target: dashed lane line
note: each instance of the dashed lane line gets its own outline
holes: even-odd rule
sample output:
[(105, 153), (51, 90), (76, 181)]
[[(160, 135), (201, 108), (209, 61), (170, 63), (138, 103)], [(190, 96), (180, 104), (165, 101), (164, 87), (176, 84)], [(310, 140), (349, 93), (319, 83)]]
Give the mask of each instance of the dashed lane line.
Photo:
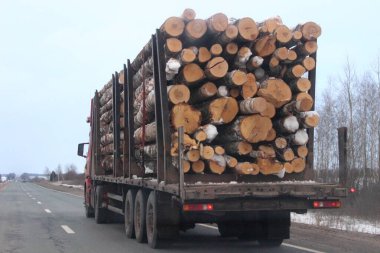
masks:
[(48, 213), (53, 213), (48, 209), (44, 209), (45, 212)]
[[(282, 246), (284, 246), (297, 249), (302, 250), (306, 252), (315, 253), (326, 253), (324, 252), (308, 248), (295, 245), (286, 243), (282, 243)], [(210, 228), (215, 230), (219, 229), (217, 227), (205, 224), (196, 224), (203, 227)]]
[(37, 203), (37, 204), (41, 205), (42, 204), (39, 200)]
[(75, 234), (75, 233), (69, 226), (65, 225), (61, 225), (62, 229), (68, 234)]

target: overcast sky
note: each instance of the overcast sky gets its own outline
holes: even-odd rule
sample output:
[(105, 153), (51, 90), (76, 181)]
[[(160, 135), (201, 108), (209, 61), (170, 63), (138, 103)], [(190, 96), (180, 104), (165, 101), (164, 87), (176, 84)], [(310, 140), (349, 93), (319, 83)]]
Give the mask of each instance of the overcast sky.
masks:
[(298, 23), (311, 20), (321, 25), (322, 35), (319, 41), (317, 80), (317, 90), (319, 94), (326, 85), (328, 78), (340, 72), (347, 56), (356, 66), (359, 72), (368, 69), (380, 50), (379, 1), (324, 1), (320, 0), (310, 1), (240, 1), (236, 0), (198, 1), (143, 1), (111, 0), (105, 1), (85, 0), (0, 0), (0, 164), (0, 174), (11, 172), (43, 172), (46, 166), (53, 170), (59, 163), (63, 166), (74, 162), (82, 172), (85, 159), (76, 156), (77, 143), (87, 141), (89, 129), (86, 120), (90, 110), (90, 100), (96, 89), (100, 89), (110, 78), (113, 71), (121, 69), (127, 58), (133, 58), (167, 17), (178, 15), (187, 7), (193, 8), (199, 18), (206, 18), (217, 12), (224, 12), (227, 16), (236, 18), (248, 16), (259, 22), (271, 16), (280, 15), (286, 25), (292, 27)]

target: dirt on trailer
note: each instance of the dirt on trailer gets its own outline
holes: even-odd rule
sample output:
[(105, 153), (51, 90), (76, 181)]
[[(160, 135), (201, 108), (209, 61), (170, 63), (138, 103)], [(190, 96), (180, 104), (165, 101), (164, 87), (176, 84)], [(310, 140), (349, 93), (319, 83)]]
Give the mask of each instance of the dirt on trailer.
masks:
[(79, 196), (83, 196), (83, 186), (79, 185), (73, 185), (68, 182), (62, 181), (64, 182), (56, 182), (44, 181), (35, 182), (35, 183), (43, 187), (54, 190), (68, 193), (73, 194)]

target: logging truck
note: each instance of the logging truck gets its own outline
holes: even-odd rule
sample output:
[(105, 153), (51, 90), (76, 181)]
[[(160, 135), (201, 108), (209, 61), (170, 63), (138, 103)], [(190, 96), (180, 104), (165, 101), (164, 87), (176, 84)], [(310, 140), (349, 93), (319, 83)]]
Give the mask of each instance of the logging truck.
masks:
[(160, 243), (178, 236), (180, 230), (184, 231), (194, 227), (196, 223), (210, 223), (216, 225), (222, 237), (235, 237), (246, 240), (256, 240), (263, 245), (279, 246), (289, 235), (291, 212), (306, 213), (308, 209), (340, 208), (340, 199), (348, 193), (344, 186), (345, 170), (345, 133), (339, 138), (341, 171), (339, 184), (326, 184), (313, 181), (313, 154), (314, 128), (318, 123), (319, 117), (314, 108), (317, 39), (322, 31), (316, 23), (308, 22), (291, 29), (284, 25), (278, 16), (257, 24), (250, 18), (243, 18), (230, 22), (224, 14), (218, 13), (205, 20), (195, 18), (194, 10), (186, 9), (182, 16), (167, 19), (133, 61), (128, 60), (122, 70), (114, 73), (111, 80), (101, 89), (95, 93), (91, 101), (91, 114), (87, 121), (90, 125), (90, 142), (78, 144), (78, 155), (86, 157), (84, 192), (85, 216), (95, 218), (96, 223), (104, 223), (124, 216), (125, 232), (128, 238), (135, 238), (140, 243), (146, 241), (153, 248), (159, 247)]

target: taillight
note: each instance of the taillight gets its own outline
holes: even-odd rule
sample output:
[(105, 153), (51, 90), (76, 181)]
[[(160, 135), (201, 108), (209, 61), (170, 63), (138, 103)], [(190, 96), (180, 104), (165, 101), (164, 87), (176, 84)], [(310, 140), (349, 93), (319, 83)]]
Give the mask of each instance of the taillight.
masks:
[(213, 204), (207, 203), (209, 204), (184, 204), (183, 207), (183, 211), (212, 211), (214, 209)]
[(351, 193), (355, 193), (356, 191), (357, 190), (353, 187), (351, 187), (350, 190)]
[(316, 208), (340, 208), (341, 206), (341, 202), (338, 200), (319, 200), (317, 201), (313, 201), (313, 207)]

